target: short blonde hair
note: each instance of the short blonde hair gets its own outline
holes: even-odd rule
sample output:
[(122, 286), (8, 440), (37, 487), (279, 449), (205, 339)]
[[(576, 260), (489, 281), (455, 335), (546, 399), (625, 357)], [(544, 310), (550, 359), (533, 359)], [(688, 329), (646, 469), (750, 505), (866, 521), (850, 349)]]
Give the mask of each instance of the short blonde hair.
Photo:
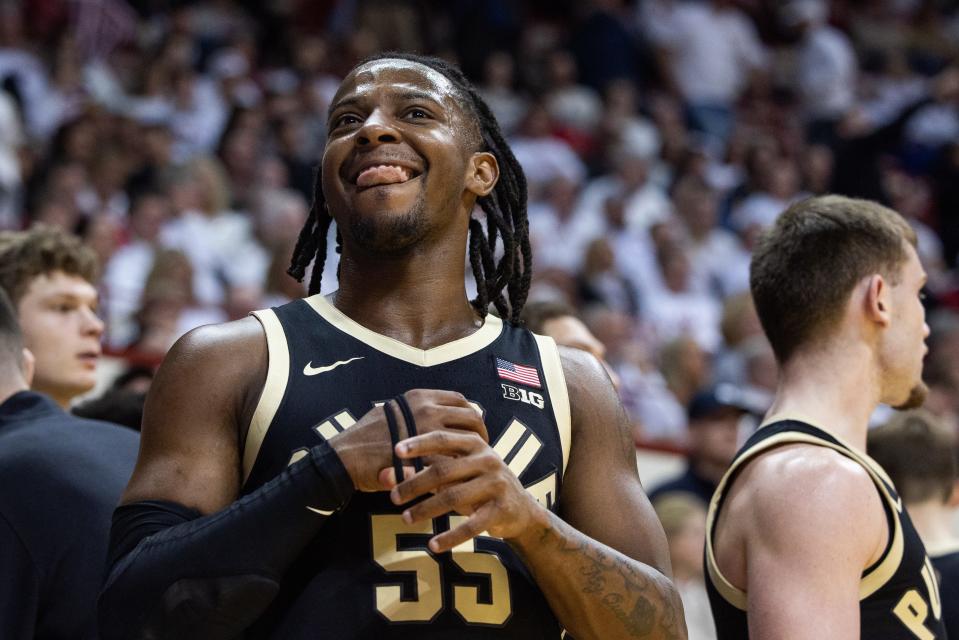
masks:
[(81, 239), (58, 228), (46, 225), (37, 225), (27, 231), (0, 233), (0, 285), (7, 293), (15, 308), (35, 277), (59, 271), (82, 278), (92, 284), (96, 283), (99, 273), (98, 259), (93, 249), (84, 244)]

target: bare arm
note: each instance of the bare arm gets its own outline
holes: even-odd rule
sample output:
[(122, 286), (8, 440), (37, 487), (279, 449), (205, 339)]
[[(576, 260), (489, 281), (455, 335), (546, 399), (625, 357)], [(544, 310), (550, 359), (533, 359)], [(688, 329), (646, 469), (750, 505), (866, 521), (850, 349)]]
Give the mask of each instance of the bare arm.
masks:
[(742, 513), (747, 583), (747, 609), (750, 637), (760, 639), (812, 640), (857, 638), (860, 632), (859, 609), (859, 583), (863, 570), (881, 554), (885, 544), (885, 518), (880, 498), (870, 478), (860, 466), (837, 453), (823, 448), (800, 446), (769, 453), (748, 467), (739, 481), (744, 481), (743, 490), (730, 498), (743, 506), (730, 512), (730, 518)]
[(521, 555), (562, 624), (579, 640), (618, 638), (686, 638), (680, 599), (668, 576), (669, 566), (665, 535), (644, 494), (638, 478), (628, 422), (605, 371), (593, 357), (571, 349), (563, 354), (573, 413), (572, 450), (560, 501), (564, 521), (537, 503), (496, 455), (474, 438), (452, 434), (431, 434), (410, 439), (398, 445), (398, 454), (405, 457), (439, 454), (460, 456), (449, 463), (432, 467), (394, 488), (393, 501), (400, 504), (435, 490), (436, 495), (406, 510), (414, 522), (453, 510), (472, 514), (465, 524), (434, 538), (430, 547), (441, 552), (485, 531), (507, 540)]
[(573, 418), (572, 446), (560, 504), (563, 521), (554, 516), (544, 517), (534, 534), (511, 542), (518, 548), (560, 619), (575, 638), (685, 638), (685, 627), (680, 600), (669, 578), (670, 568), (665, 534), (640, 484), (629, 422), (606, 375), (595, 360), (571, 349), (563, 353)]
[(134, 473), (121, 499), (121, 504), (144, 500), (167, 500), (194, 508), (205, 514), (219, 511), (237, 498), (240, 486), (240, 429), (248, 424), (265, 378), (267, 361), (266, 342), (258, 321), (251, 317), (231, 323), (201, 327), (192, 331), (178, 341), (166, 357), (153, 383), (145, 406), (140, 453)]

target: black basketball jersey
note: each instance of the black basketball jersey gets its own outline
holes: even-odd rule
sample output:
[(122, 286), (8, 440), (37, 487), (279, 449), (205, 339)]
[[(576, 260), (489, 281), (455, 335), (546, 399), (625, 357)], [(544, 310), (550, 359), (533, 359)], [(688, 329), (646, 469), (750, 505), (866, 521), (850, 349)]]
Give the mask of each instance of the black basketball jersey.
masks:
[[(492, 446), (529, 491), (547, 508), (556, 510), (570, 445), (570, 409), (559, 353), (553, 341), (488, 316), (481, 329), (462, 339), (428, 350), (414, 348), (363, 327), (340, 312), (321, 295), (255, 313), (267, 335), (269, 362), (266, 382), (252, 421), (244, 452), (244, 495), (267, 482), (316, 444), (349, 428), (376, 405), (416, 387), (459, 391), (483, 413)], [(330, 516), (318, 535), (283, 578), (279, 596), (247, 635), (251, 638), (303, 639), (406, 638), (559, 638), (561, 629), (546, 600), (517, 554), (502, 540), (484, 534), (447, 553), (435, 554), (427, 549), (428, 538), (455, 525), (463, 516), (451, 515), (408, 526), (401, 518), (403, 508), (393, 505), (387, 493), (356, 493), (345, 509)]]
[(954, 544), (948, 547), (936, 549), (930, 548), (928, 550), (933, 566), (936, 570), (939, 581), (941, 598), (943, 605), (943, 618), (949, 638), (959, 638), (959, 545)]
[(751, 436), (737, 454), (714, 494), (708, 511), (706, 539), (706, 584), (719, 640), (748, 639), (747, 594), (730, 583), (720, 571), (715, 561), (713, 545), (717, 520), (732, 481), (745, 465), (770, 449), (787, 444), (801, 443), (833, 449), (864, 467), (875, 484), (883, 503), (889, 526), (889, 541), (881, 557), (863, 572), (860, 582), (860, 637), (866, 640), (942, 640), (946, 637), (942, 619), (940, 595), (936, 576), (922, 542), (913, 526), (889, 477), (870, 457), (857, 451), (826, 431), (799, 420), (786, 419), (770, 422)]

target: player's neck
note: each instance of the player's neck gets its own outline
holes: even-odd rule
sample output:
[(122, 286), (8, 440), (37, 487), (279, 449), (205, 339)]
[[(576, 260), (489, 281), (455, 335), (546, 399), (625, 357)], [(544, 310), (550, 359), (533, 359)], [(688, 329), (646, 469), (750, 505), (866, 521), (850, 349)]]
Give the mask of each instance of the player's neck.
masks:
[(951, 547), (959, 544), (959, 539), (952, 531), (952, 519), (955, 513), (937, 500), (930, 500), (919, 503), (906, 504), (906, 507), (912, 522), (928, 550), (933, 553), (939, 548)]
[(466, 295), (465, 284), (464, 256), (457, 260), (433, 254), (420, 254), (394, 259), (385, 257), (374, 260), (351, 260), (346, 257), (341, 261), (340, 286), (333, 298), (334, 305), (347, 316), (371, 330), (417, 348), (426, 349), (447, 343), (473, 333), (481, 324)]
[(780, 371), (780, 380), (773, 403), (766, 418), (780, 415), (806, 419), (838, 436), (848, 443), (865, 452), (869, 419), (879, 402), (880, 395), (877, 377), (868, 357), (853, 350), (836, 349), (794, 356)]
[(25, 381), (20, 378), (19, 379), (9, 380), (2, 384), (0, 384), (0, 405), (18, 392), (30, 390)]
[(40, 383), (35, 380), (31, 390), (41, 393), (47, 396), (63, 409), (64, 411), (68, 411), (74, 398), (76, 397), (76, 393), (65, 390), (59, 387), (53, 386), (48, 387)]

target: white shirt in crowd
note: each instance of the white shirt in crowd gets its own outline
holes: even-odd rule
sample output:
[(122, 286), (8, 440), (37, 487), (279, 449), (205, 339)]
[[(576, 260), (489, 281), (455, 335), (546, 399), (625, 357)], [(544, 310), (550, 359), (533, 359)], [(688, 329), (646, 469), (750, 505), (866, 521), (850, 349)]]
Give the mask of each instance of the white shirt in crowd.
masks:
[(535, 137), (519, 136), (510, 141), (510, 146), (517, 160), (522, 167), (532, 192), (558, 178), (562, 178), (580, 184), (586, 177), (586, 168), (582, 160), (564, 140), (556, 137)]
[(697, 342), (702, 349), (710, 353), (716, 353), (721, 343), (722, 339), (719, 329), (721, 317), (721, 306), (711, 295), (691, 291), (675, 292), (664, 288), (651, 296), (643, 311), (644, 317), (654, 329), (658, 342), (662, 344), (686, 334)]
[(811, 119), (838, 119), (854, 106), (858, 67), (855, 53), (848, 37), (842, 32), (826, 24), (822, 24), (811, 29), (803, 40), (799, 49), (797, 61), (797, 80), (806, 113)]
[(166, 247), (180, 250), (188, 257), (194, 270), (194, 296), (201, 305), (218, 305), (224, 303), (227, 287), (262, 287), (270, 258), (253, 238), (250, 220), (237, 212), (225, 211), (210, 217), (197, 211), (187, 211), (165, 225), (161, 232), (161, 244)]
[(745, 85), (750, 71), (765, 67), (767, 55), (750, 20), (740, 10), (732, 8), (717, 10), (707, 2), (680, 2), (673, 8), (647, 14), (649, 32), (656, 45), (669, 50), (673, 75), (683, 94), (690, 103), (728, 105), (733, 102)]
[(129, 345), (137, 336), (138, 329), (134, 316), (140, 307), (143, 290), (155, 260), (156, 248), (154, 244), (141, 240), (136, 240), (119, 248), (110, 258), (105, 268), (102, 283), (103, 287), (102, 304), (107, 314), (107, 323), (109, 328), (106, 338), (110, 346), (118, 349)]
[(723, 298), (749, 290), (749, 273), (750, 255), (736, 235), (724, 229), (718, 228), (712, 230), (702, 242), (691, 242), (688, 251), (692, 273), (693, 289), (706, 293), (717, 293)]

